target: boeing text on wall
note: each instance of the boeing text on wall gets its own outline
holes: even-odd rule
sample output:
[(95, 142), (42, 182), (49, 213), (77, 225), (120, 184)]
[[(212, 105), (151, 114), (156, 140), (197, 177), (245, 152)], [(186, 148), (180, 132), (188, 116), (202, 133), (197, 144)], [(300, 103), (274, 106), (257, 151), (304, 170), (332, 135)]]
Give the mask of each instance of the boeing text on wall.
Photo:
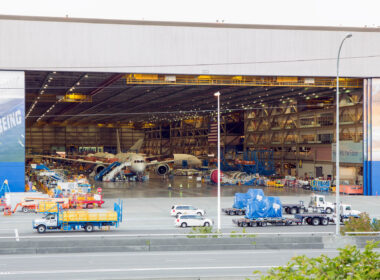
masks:
[(18, 71), (0, 71), (0, 183), (1, 185), (6, 178), (8, 180), (11, 191), (24, 191), (25, 157), (25, 105), (24, 72)]

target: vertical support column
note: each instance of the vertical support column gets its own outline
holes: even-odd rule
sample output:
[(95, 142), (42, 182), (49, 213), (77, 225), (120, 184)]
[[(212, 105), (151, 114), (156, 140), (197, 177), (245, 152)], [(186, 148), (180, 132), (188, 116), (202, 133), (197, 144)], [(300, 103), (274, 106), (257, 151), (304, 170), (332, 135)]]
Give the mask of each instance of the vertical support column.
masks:
[(371, 141), (371, 135), (369, 132), (369, 128), (370, 122), (368, 118), (372, 113), (369, 105), (371, 102), (370, 98), (371, 86), (372, 79), (364, 79), (363, 84), (363, 186), (364, 190), (363, 191), (364, 195), (370, 195), (371, 178), (370, 171), (371, 171), (370, 164), (370, 159), (371, 151), (370, 147)]
[(11, 192), (23, 192), (25, 189), (25, 76), (23, 71), (0, 71), (0, 186), (6, 178), (7, 178)]
[(380, 195), (380, 118), (380, 79), (378, 78), (364, 79), (363, 104), (363, 171), (364, 195)]

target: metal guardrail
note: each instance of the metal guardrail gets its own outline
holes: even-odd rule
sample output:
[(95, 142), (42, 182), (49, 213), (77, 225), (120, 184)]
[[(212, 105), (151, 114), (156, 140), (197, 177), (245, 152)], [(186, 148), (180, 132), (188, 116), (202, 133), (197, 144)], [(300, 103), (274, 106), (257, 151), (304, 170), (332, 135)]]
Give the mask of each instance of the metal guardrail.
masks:
[[(292, 236), (290, 235), (301, 236), (303, 235), (308, 236), (331, 236), (335, 234), (334, 232), (279, 232), (275, 233), (261, 232), (262, 233), (254, 232), (249, 233), (194, 233), (174, 233), (152, 234), (77, 234), (79, 235), (71, 234), (72, 235), (64, 234), (59, 234), (49, 235), (48, 233), (41, 235), (19, 235), (18, 239), (27, 239), (50, 238), (63, 238), (61, 237), (70, 238), (93, 238), (106, 237), (110, 238), (121, 237), (135, 237), (139, 238), (154, 237), (185, 237), (194, 236), (221, 237), (242, 236), (253, 237), (269, 235), (270, 236)], [(10, 237), (0, 237), (0, 239), (14, 239), (14, 236)]]
[(380, 232), (345, 232), (345, 235), (354, 235), (367, 234), (376, 235), (380, 235)]

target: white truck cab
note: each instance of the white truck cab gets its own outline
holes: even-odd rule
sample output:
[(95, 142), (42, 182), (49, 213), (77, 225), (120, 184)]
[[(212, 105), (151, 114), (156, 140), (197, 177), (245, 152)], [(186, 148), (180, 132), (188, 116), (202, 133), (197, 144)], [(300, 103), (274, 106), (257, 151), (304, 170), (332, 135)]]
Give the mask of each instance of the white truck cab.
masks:
[(345, 204), (341, 204), (340, 208), (340, 212), (342, 213), (339, 213), (343, 216), (354, 216), (356, 217), (360, 215), (361, 213), (361, 211), (357, 210), (353, 210), (351, 206), (352, 205)]
[(313, 208), (322, 209), (328, 214), (330, 214), (335, 211), (335, 204), (330, 202), (327, 202), (324, 195), (319, 195), (313, 194), (310, 199), (309, 206), (309, 207)]
[(46, 231), (46, 229), (56, 229), (58, 226), (57, 215), (55, 214), (49, 213), (51, 214), (48, 214), (42, 218), (33, 220), (33, 228), (36, 228), (39, 233), (42, 233)]
[[(335, 212), (335, 203), (327, 202), (324, 195), (319, 195), (313, 194), (310, 200), (309, 207), (313, 208), (322, 209), (328, 214)], [(358, 216), (361, 212), (357, 210), (353, 210), (351, 205), (341, 203), (340, 206), (340, 214), (343, 216)]]

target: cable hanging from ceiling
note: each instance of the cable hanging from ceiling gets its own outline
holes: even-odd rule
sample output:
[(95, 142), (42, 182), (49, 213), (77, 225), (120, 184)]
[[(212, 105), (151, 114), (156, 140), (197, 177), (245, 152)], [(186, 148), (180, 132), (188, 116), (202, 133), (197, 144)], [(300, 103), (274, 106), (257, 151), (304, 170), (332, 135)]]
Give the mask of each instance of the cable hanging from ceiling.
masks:
[[(88, 69), (102, 69), (125, 68), (141, 68), (164, 67), (191, 67), (214, 66), (241, 65), (265, 64), (288, 63), (306, 62), (321, 61), (335, 61), (337, 57), (327, 57), (325, 58), (304, 58), (284, 60), (272, 60), (236, 62), (226, 62), (206, 63), (184, 64), (168, 64), (146, 65), (120, 65), (98, 66), (53, 66), (55, 67), (41, 65), (32, 67), (23, 67), (23, 70), (40, 69)], [(354, 59), (371, 58), (375, 58), (380, 57), (380, 54), (372, 54), (374, 55), (353, 56), (341, 57), (340, 60)], [(20, 68), (8, 67), (2, 67), (11, 70)]]

